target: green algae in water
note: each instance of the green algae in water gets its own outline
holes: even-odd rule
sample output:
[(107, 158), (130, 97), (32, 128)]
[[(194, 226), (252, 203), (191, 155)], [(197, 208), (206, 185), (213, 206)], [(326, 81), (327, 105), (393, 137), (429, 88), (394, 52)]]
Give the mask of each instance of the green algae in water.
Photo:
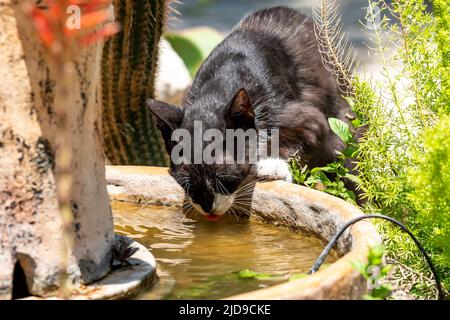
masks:
[[(218, 299), (271, 286), (282, 282), (301, 278), (310, 268), (323, 249), (323, 245), (317, 239), (269, 225), (253, 222), (239, 222), (233, 217), (224, 217), (216, 222), (210, 222), (199, 215), (195, 220), (187, 218), (183, 213), (174, 208), (146, 206), (112, 202), (116, 232), (133, 238), (148, 248), (157, 259), (159, 281), (149, 292), (141, 295), (140, 299)], [(332, 256), (327, 259), (328, 263), (333, 262), (336, 258)]]

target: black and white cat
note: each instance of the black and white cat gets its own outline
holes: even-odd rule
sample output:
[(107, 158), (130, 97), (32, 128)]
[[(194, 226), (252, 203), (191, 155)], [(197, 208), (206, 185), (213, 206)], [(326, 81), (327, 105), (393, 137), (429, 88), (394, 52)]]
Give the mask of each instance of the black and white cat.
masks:
[[(149, 108), (156, 117), (158, 125), (170, 154), (176, 143), (170, 139), (174, 130), (183, 129), (193, 133), (195, 120), (203, 123), (203, 130), (214, 128), (223, 132), (227, 129), (279, 130), (279, 157), (261, 159), (255, 164), (177, 164), (171, 163), (170, 173), (185, 190), (192, 204), (197, 210), (212, 220), (222, 215), (232, 208), (240, 208), (244, 199), (248, 200), (248, 183), (264, 177), (292, 181), (287, 159), (296, 153), (309, 168), (325, 165), (336, 160), (336, 151), (344, 148), (342, 141), (330, 130), (327, 119), (333, 117), (346, 121), (346, 115), (352, 112), (340, 94), (336, 80), (323, 66), (314, 32), (313, 21), (298, 11), (285, 7), (274, 7), (255, 12), (245, 17), (225, 40), (216, 47), (200, 68), (181, 108), (153, 100), (148, 101)], [(209, 143), (197, 139), (191, 143), (205, 146)]]

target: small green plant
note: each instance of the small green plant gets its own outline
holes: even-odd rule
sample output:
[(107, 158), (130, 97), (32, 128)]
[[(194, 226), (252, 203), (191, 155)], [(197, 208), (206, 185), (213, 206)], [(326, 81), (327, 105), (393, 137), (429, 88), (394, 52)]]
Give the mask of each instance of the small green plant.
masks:
[[(276, 275), (264, 273), (255, 272), (255, 271), (249, 269), (245, 269), (238, 272), (237, 273), (238, 279), (251, 279), (263, 281), (275, 281), (279, 282), (287, 280), (292, 281), (296, 280), (301, 279), (307, 276), (307, 274), (305, 273), (294, 273), (290, 275)], [(326, 267), (325, 263), (322, 267)]]
[[(450, 113), (450, 7), (447, 0), (433, 0), (431, 7), (429, 1), (417, 0), (367, 0), (367, 17), (363, 24), (371, 40), (367, 45), (381, 72), (369, 79), (363, 75), (340, 77), (341, 73), (331, 70), (351, 90), (348, 101), (357, 117), (351, 122), (355, 128), (364, 126), (364, 135), (359, 140), (356, 154), (359, 186), (367, 203), (363, 210), (370, 214), (380, 213), (400, 220), (407, 225), (425, 247), (436, 264), (447, 291), (450, 284), (450, 263), (448, 257), (450, 239), (448, 193), (450, 181), (446, 174), (449, 170), (446, 148), (449, 144), (448, 139), (448, 120), (444, 120)], [(399, 285), (420, 298), (436, 297), (428, 276), (429, 270), (411, 240), (391, 225), (377, 224), (383, 236), (383, 243), (390, 258), (398, 262), (395, 272)], [(325, 9), (317, 12), (316, 23), (326, 34), (318, 34), (327, 39), (341, 39), (332, 32), (340, 29), (335, 6), (323, 6), (328, 2), (319, 1)], [(308, 180), (309, 171), (296, 169), (301, 183)], [(340, 46), (331, 41), (330, 45), (339, 51)], [(340, 135), (343, 140), (347, 137), (344, 132)], [(325, 61), (329, 61), (330, 57), (324, 56)]]
[(353, 181), (358, 184), (359, 180), (355, 175), (351, 174), (349, 170), (345, 165), (346, 160), (353, 158), (358, 149), (357, 142), (355, 141), (348, 124), (336, 118), (329, 118), (329, 123), (331, 130), (346, 144), (346, 148), (342, 152), (336, 151), (338, 154), (338, 160), (323, 167), (318, 167), (310, 169), (306, 166), (301, 166), (300, 161), (295, 155), (290, 161), (290, 168), (296, 183), (320, 190), (343, 199), (352, 203), (356, 203), (356, 197), (354, 192), (346, 188), (344, 181), (345, 179)]
[[(346, 148), (341, 152), (343, 153), (338, 152), (341, 156), (341, 158), (353, 158), (358, 148), (357, 142), (355, 141), (351, 131), (349, 125), (343, 121), (335, 118), (329, 118), (328, 120), (331, 130), (346, 144)], [(352, 122), (355, 124), (360, 120), (356, 119)], [(347, 101), (351, 101), (349, 98)]]
[(284, 277), (270, 274), (266, 273), (255, 272), (255, 271), (248, 269), (243, 269), (245, 270), (241, 270), (237, 273), (238, 279), (251, 279), (267, 281), (281, 281), (285, 278)]
[(424, 148), (416, 151), (414, 156), (417, 166), (409, 170), (409, 182), (414, 187), (409, 197), (414, 205), (417, 212), (416, 218), (417, 230), (420, 237), (428, 250), (434, 253), (434, 260), (438, 269), (443, 276), (445, 286), (450, 289), (450, 170), (450, 116), (443, 116), (437, 124), (433, 127), (424, 132)]
[(361, 273), (367, 281), (367, 284), (370, 290), (369, 294), (363, 296), (364, 299), (369, 300), (382, 300), (387, 298), (391, 295), (392, 287), (389, 283), (380, 283), (388, 274), (391, 269), (391, 265), (384, 265), (383, 260), (384, 250), (382, 246), (378, 245), (371, 248), (368, 255), (367, 263), (360, 262), (360, 261), (352, 263), (353, 267)]
[(297, 274), (293, 274), (289, 277), (289, 281), (293, 281), (305, 278), (308, 275), (304, 273), (295, 273)]

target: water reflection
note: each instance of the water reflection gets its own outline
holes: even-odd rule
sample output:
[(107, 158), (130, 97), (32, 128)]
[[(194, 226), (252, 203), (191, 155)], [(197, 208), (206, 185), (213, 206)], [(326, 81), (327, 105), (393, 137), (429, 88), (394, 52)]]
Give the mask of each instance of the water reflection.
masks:
[[(267, 225), (255, 223), (238, 223), (233, 217), (226, 217), (218, 222), (210, 222), (201, 217), (196, 220), (186, 218), (181, 212), (173, 209), (154, 207), (145, 207), (115, 202), (113, 204), (114, 220), (117, 232), (134, 238), (151, 250), (157, 259), (160, 268), (159, 273), (160, 281), (156, 289), (141, 298), (146, 299), (208, 299), (221, 298), (274, 284), (287, 279), (289, 275), (306, 272), (324, 247), (316, 239)], [(245, 269), (250, 269), (257, 272), (280, 276), (279, 278), (260, 280), (239, 278), (238, 272)]]

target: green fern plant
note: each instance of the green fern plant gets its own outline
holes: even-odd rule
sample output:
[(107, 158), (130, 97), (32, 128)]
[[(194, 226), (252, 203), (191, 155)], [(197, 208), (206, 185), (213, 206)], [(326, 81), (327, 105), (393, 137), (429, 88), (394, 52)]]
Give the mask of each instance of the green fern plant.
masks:
[(335, 76), (340, 90), (345, 96), (350, 96), (353, 92), (353, 72), (357, 67), (356, 53), (348, 38), (347, 34), (342, 32), (340, 9), (338, 0), (316, 0), (316, 5), (313, 9), (313, 13), (315, 24), (315, 33), (319, 49), (323, 64), (327, 70)]

